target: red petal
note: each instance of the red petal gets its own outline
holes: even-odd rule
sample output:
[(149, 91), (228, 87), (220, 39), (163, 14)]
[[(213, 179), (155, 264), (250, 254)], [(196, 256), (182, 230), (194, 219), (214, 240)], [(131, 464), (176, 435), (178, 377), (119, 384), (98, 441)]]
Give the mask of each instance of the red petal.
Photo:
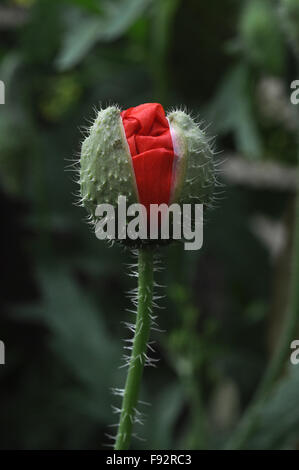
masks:
[(173, 145), (168, 122), (162, 106), (157, 103), (147, 103), (139, 106), (130, 108), (122, 112), (121, 115), (132, 158), (139, 196), (139, 202), (143, 204), (148, 208), (150, 204), (154, 204), (169, 203), (172, 178), (172, 174), (174, 155)]
[(159, 204), (164, 203), (168, 204), (169, 200), (172, 174), (173, 152), (163, 148), (149, 150), (134, 157), (133, 161), (140, 201), (148, 209), (150, 204)]

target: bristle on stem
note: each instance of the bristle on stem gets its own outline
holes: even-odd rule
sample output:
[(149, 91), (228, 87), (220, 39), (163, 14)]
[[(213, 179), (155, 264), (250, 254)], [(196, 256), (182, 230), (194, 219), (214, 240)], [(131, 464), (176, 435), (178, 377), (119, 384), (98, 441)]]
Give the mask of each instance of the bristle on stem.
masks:
[(147, 356), (148, 343), (152, 321), (151, 317), (153, 297), (153, 288), (154, 284), (153, 279), (154, 264), (153, 259), (154, 254), (152, 249), (148, 248), (142, 248), (139, 250), (138, 271), (138, 300), (136, 324), (134, 330), (134, 337), (132, 345), (132, 352), (129, 361), (129, 365), (127, 378), (123, 395), (123, 401), (120, 416), (120, 420), (115, 445), (115, 450), (127, 450), (130, 445), (133, 425), (136, 421), (140, 421), (140, 418), (136, 420), (136, 407), (138, 403), (138, 399), (141, 381), (144, 367), (153, 361)]

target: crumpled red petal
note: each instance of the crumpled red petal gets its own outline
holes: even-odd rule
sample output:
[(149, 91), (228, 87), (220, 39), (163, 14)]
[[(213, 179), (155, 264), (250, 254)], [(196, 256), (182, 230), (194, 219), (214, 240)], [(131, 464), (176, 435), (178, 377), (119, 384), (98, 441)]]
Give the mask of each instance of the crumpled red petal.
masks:
[(122, 111), (121, 115), (132, 159), (139, 196), (139, 202), (144, 205), (148, 210), (150, 204), (154, 204), (169, 203), (172, 180), (172, 175), (174, 156), (173, 145), (168, 122), (163, 107), (157, 103), (147, 103)]

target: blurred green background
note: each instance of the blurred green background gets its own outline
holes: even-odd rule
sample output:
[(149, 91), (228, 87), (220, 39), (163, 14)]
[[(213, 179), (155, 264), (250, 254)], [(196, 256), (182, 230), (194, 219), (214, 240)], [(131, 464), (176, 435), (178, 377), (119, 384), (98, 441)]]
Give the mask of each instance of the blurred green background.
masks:
[[(212, 0), (203, 3), (196, 0), (2, 0), (0, 4), (0, 78), (6, 85), (6, 104), (0, 106), (0, 198), (2, 221), (0, 338), (6, 346), (6, 364), (0, 367), (0, 448), (5, 449), (97, 449), (111, 443), (106, 434), (114, 434), (118, 417), (113, 413), (121, 400), (111, 393), (111, 388), (124, 386), (125, 370), (121, 368), (124, 340), (130, 336), (122, 322), (131, 320), (129, 292), (137, 280), (128, 276), (129, 263), (135, 262), (128, 251), (99, 242), (85, 221), (85, 211), (75, 205), (78, 188), (70, 165), (80, 151), (82, 128), (89, 125), (96, 107), (117, 103), (124, 108), (147, 102), (161, 102), (165, 109), (184, 105), (209, 126), (207, 132), (216, 139), (223, 188), (219, 191), (214, 209), (206, 215), (203, 250), (186, 253), (180, 245), (161, 250), (163, 270), (155, 276), (162, 286), (158, 323), (164, 333), (153, 331), (158, 367), (146, 369), (141, 397), (148, 404), (139, 407), (146, 415), (143, 426), (137, 426), (133, 449), (214, 449), (228, 445), (273, 356), (287, 319), (295, 212), (298, 119), (296, 106), (290, 104), (290, 82), (299, 77), (296, 64), (299, 40), (299, 2), (295, 0)], [(287, 356), (259, 414), (254, 430), (242, 443), (243, 448), (296, 448), (299, 444), (299, 366), (290, 366)]]

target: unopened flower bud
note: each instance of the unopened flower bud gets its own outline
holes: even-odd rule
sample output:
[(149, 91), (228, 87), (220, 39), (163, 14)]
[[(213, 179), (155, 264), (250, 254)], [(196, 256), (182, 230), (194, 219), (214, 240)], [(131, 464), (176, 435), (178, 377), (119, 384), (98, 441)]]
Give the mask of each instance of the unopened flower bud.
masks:
[(119, 196), (125, 196), (127, 205), (139, 203), (146, 207), (148, 217), (151, 204), (152, 204), (210, 204), (215, 183), (215, 173), (213, 153), (204, 132), (186, 112), (179, 110), (173, 111), (166, 116), (162, 106), (157, 103), (148, 103), (122, 111), (113, 106), (100, 110), (82, 146), (80, 168), (81, 203), (87, 208), (93, 222), (97, 222), (96, 209), (98, 205), (108, 203), (116, 208)]

